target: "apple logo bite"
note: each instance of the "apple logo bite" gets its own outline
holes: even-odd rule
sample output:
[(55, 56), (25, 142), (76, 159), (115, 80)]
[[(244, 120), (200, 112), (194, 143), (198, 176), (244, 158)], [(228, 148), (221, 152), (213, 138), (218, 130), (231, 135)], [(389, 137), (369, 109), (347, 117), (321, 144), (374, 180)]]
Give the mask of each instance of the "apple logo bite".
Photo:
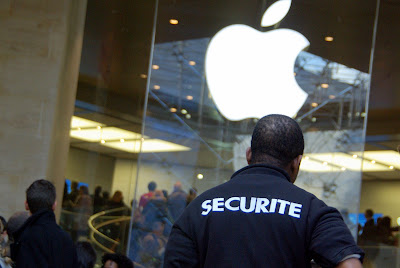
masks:
[[(294, 117), (303, 105), (308, 96), (297, 83), (294, 76), (294, 66), (297, 55), (311, 43), (301, 34), (291, 29), (275, 29), (264, 33), (245, 25), (232, 25), (224, 28), (215, 35), (210, 42), (206, 53), (205, 68), (207, 84), (217, 107), (223, 116), (230, 120), (235, 121), (247, 118), (260, 118), (266, 115), (276, 113)], [(266, 27), (276, 24), (285, 17), (291, 6), (291, 0), (279, 0), (269, 7), (263, 16), (261, 26)]]

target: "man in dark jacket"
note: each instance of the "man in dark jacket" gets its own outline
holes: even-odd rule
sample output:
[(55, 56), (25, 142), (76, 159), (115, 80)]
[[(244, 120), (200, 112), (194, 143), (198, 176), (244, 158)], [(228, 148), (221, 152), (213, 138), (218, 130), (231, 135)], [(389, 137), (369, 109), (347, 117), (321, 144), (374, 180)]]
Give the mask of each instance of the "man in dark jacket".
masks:
[(304, 147), (303, 134), (297, 122), (287, 116), (279, 115), (269, 115), (259, 120), (254, 130), (250, 148), (245, 152), (249, 165), (233, 174), (231, 180), (207, 191), (192, 201), (174, 225), (165, 252), (164, 267), (310, 267), (312, 258), (323, 267), (361, 267), (361, 261), (364, 253), (357, 245), (338, 211), (324, 203), (313, 195), (293, 185), (298, 173)]
[(77, 267), (77, 261), (75, 248), (72, 240), (69, 235), (58, 226), (55, 220), (54, 210), (56, 206), (56, 190), (51, 182), (44, 180), (37, 180), (30, 185), (26, 192), (25, 208), (32, 214), (26, 221), (21, 228), (14, 233), (14, 242), (11, 246), (11, 258), (15, 263), (17, 268), (68, 268)]
[(182, 190), (182, 183), (178, 181), (174, 185), (174, 189), (170, 196), (168, 198), (168, 208), (171, 215), (174, 221), (181, 215), (184, 210), (186, 206), (187, 193)]

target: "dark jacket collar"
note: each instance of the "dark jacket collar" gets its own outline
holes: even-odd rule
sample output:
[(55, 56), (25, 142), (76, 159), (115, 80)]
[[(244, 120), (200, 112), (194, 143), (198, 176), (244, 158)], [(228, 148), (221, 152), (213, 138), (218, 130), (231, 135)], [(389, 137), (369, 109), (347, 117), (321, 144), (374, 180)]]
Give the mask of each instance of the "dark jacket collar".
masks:
[(291, 183), (291, 179), (288, 173), (284, 170), (275, 166), (270, 165), (266, 164), (252, 164), (254, 165), (249, 165), (237, 171), (232, 175), (231, 179), (239, 175), (252, 174), (260, 174), (273, 175), (281, 177), (287, 179)]
[(48, 209), (41, 209), (29, 217), (23, 225), (13, 234), (14, 238), (16, 241), (20, 238), (24, 231), (25, 230), (34, 225), (47, 224), (45, 223), (54, 222), (55, 224), (55, 216), (53, 211)]

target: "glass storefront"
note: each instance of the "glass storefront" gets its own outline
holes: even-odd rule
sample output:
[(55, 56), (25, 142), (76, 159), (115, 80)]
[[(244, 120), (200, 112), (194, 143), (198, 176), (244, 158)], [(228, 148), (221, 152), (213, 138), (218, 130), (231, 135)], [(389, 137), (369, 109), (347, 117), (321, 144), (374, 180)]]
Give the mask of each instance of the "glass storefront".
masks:
[[(364, 144), (371, 69), (370, 55), (373, 48), (377, 1), (367, 1), (361, 6), (352, 2), (342, 2), (340, 6), (321, 1), (296, 1), (287, 6), (290, 1), (98, 1), (88, 1), (86, 23), (75, 110), (71, 123), (71, 145), (66, 174), (66, 184), (61, 225), (73, 235), (74, 239), (91, 239), (99, 252), (124, 252), (137, 264), (147, 267), (160, 267), (171, 226), (190, 201), (203, 192), (228, 180), (235, 171), (246, 165), (245, 150), (250, 144), (252, 130), (259, 118), (269, 113), (282, 113), (294, 117), (303, 129), (306, 146), (297, 185), (339, 209), (356, 239), (365, 221), (359, 215), (362, 172), (377, 172), (391, 168), (384, 159), (375, 152), (364, 152)], [(397, 249), (390, 247), (391, 252), (382, 251), (396, 261)], [(281, 13), (275, 13), (280, 3), (284, 5)], [(384, 256), (378, 254), (374, 261), (378, 263)]]

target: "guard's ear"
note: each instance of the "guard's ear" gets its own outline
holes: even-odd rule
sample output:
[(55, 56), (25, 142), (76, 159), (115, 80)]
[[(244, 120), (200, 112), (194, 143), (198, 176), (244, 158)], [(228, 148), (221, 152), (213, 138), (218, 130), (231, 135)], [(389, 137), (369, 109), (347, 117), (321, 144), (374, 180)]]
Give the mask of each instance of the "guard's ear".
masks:
[(246, 150), (246, 159), (248, 164), (252, 163), (251, 162), (252, 155), (251, 148), (252, 147), (248, 147)]
[(294, 183), (297, 177), (300, 168), (301, 158), (302, 160), (302, 155), (300, 155), (293, 159), (290, 165), (290, 172), (291, 182)]
[(25, 209), (28, 211), (30, 211), (29, 206), (26, 200), (25, 199), (24, 205), (25, 203)]
[(57, 201), (55, 201), (52, 206), (52, 210), (55, 211), (57, 205)]

